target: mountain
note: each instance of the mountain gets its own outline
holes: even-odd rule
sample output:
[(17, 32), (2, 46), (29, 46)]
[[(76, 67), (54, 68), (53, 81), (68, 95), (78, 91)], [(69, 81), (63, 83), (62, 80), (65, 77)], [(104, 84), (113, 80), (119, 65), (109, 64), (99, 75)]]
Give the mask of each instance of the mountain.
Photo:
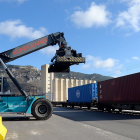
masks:
[[(42, 91), (41, 84), (41, 71), (36, 68), (32, 66), (25, 66), (11, 65), (7, 65), (7, 66), (13, 74), (23, 88), (28, 94), (29, 91), (31, 86), (36, 86), (38, 89), (40, 93)], [(10, 86), (11, 91), (17, 94), (19, 93), (18, 89), (16, 87), (5, 71), (3, 69), (1, 65), (0, 67), (0, 76), (6, 77)]]
[[(41, 83), (41, 70), (39, 70), (36, 68), (32, 66), (25, 66), (11, 65), (7, 65), (7, 66), (11, 71), (15, 77), (19, 82), (26, 92), (29, 93), (30, 87), (32, 86), (36, 86), (38, 90), (38, 93), (40, 93), (42, 92)], [(104, 76), (103, 76), (99, 74), (85, 74), (77, 72), (71, 72), (69, 73), (56, 73), (53, 75), (57, 78), (62, 78), (77, 79), (81, 79), (94, 80), (98, 82), (99, 81), (107, 80), (108, 79), (112, 79), (112, 77)], [(15, 85), (14, 84), (8, 76), (2, 67), (1, 65), (0, 68), (0, 76), (6, 77), (9, 83), (11, 91), (14, 93), (18, 94), (19, 92)], [(36, 88), (34, 91), (35, 92), (36, 92)], [(33, 89), (33, 87), (31, 88)], [(33, 92), (33, 90), (31, 91)]]
[(96, 82), (103, 81), (108, 79), (112, 79), (114, 77), (104, 76), (103, 76), (99, 74), (94, 73), (96, 74), (85, 74), (78, 72), (71, 72), (69, 73), (55, 73), (54, 76), (56, 77), (66, 79), (64, 78), (73, 79), (82, 79), (89, 80), (93, 80), (98, 81)]

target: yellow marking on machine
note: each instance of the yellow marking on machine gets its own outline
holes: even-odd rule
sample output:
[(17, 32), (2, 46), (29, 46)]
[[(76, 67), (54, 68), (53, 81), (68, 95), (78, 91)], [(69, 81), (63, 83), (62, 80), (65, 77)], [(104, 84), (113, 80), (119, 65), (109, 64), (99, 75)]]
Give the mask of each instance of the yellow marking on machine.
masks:
[(81, 63), (85, 62), (85, 58), (81, 57), (58, 57), (57, 60), (59, 62), (75, 62), (80, 63), (81, 61)]
[(2, 121), (2, 117), (0, 115), (0, 140), (4, 140), (7, 132), (7, 129), (3, 126)]

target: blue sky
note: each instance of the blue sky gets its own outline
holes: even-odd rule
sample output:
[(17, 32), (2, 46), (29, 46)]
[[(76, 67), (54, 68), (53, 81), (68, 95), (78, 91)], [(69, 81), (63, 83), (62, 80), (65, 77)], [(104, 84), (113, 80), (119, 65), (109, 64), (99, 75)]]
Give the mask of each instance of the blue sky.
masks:
[[(114, 76), (115, 77), (138, 72), (140, 71), (140, 55), (139, 57), (140, 51), (140, 0), (83, 0), (46, 0), (0, 0), (0, 44), (1, 52), (8, 50), (43, 36), (50, 34), (50, 33), (63, 32), (65, 33), (65, 37), (68, 43), (72, 48), (77, 50), (78, 53), (82, 53), (85, 58), (86, 56), (86, 64), (75, 65), (71, 67), (71, 71), (85, 73), (89, 74), (96, 73), (104, 75)], [(54, 46), (52, 47), (48, 47), (18, 59), (9, 63), (9, 64), (26, 66), (27, 65), (31, 65), (41, 70), (41, 65), (48, 64), (50, 63), (50, 59), (53, 57), (58, 46)]]

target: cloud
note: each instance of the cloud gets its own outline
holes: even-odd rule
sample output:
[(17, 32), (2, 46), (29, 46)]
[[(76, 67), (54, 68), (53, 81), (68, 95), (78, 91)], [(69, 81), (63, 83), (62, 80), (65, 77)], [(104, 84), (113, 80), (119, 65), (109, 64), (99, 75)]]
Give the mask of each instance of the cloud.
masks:
[(27, 38), (34, 39), (39, 38), (43, 36), (48, 33), (46, 29), (43, 27), (41, 27), (37, 30), (36, 30), (32, 27), (26, 27), (26, 25), (25, 25), (19, 20), (7, 20), (9, 21), (0, 22), (0, 34), (2, 35), (6, 35), (12, 38), (12, 39), (17, 38), (25, 37)]
[(118, 60), (112, 59), (114, 58), (109, 58), (105, 60), (103, 60), (99, 57), (95, 57), (90, 55), (87, 55), (86, 58), (86, 64), (82, 66), (84, 67), (81, 68), (86, 69), (97, 69), (104, 68), (109, 70), (115, 67), (116, 65), (117, 63), (118, 65)]
[(74, 12), (71, 16), (71, 21), (75, 23), (78, 27), (89, 28), (93, 27), (94, 26), (104, 26), (108, 25), (111, 21), (110, 19), (111, 13), (106, 10), (106, 6), (104, 5), (97, 5), (93, 2), (92, 2), (90, 7), (85, 11), (80, 10), (80, 7), (78, 7), (78, 10)]
[(121, 76), (122, 74), (123, 73), (119, 70), (115, 71), (113, 74), (112, 72), (112, 77), (116, 78)]
[(120, 75), (122, 72), (119, 70), (118, 70), (114, 72), (115, 74)]
[(54, 0), (55, 2), (64, 3), (71, 1), (69, 0)]
[(81, 7), (77, 6), (73, 8), (75, 9), (74, 10), (82, 11), (81, 10), (83, 9)]
[(132, 59), (136, 60), (140, 60), (140, 58), (135, 56), (136, 57), (132, 57)]
[(28, 0), (14, 0), (21, 4), (22, 3)]
[(124, 60), (128, 63), (131, 62), (129, 59)]
[(95, 57), (91, 55), (87, 55), (86, 58), (86, 64), (82, 65), (82, 69), (95, 70), (100, 70), (104, 71), (104, 74), (102, 75), (106, 75), (116, 77), (120, 76), (122, 74), (122, 70), (124, 70), (124, 66), (118, 62), (120, 61), (112, 58), (108, 58), (104, 60), (99, 57)]
[(47, 55), (48, 56), (49, 56), (53, 55), (57, 52), (55, 51), (59, 49), (59, 46), (50, 46), (48, 47), (47, 47), (43, 49), (40, 50), (40, 52)]
[(128, 8), (127, 10), (119, 13), (116, 20), (116, 27), (122, 27), (127, 29), (131, 29), (135, 32), (139, 32), (140, 30), (140, 0), (120, 0), (123, 2), (127, 2)]
[(0, 1), (9, 2), (18, 2), (20, 4), (24, 3), (24, 2), (28, 0), (0, 0)]

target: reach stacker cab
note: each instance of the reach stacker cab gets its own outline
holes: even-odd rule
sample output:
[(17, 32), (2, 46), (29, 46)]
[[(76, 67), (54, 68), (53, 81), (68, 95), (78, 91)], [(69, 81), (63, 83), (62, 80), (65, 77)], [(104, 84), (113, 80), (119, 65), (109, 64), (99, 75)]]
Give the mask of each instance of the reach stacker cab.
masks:
[(7, 81), (7, 78), (5, 77), (0, 77), (0, 95), (5, 94), (10, 94), (11, 92), (10, 91), (10, 87)]
[[(12, 80), (13, 81), (14, 81), (16, 86), (24, 93), (21, 94), (25, 93), (26, 96), (20, 95), (16, 95), (11, 92), (10, 89), (9, 85), (7, 81), (6, 77), (0, 77), (0, 113), (14, 113), (23, 114), (28, 113), (34, 115), (32, 116), (39, 120), (46, 120), (51, 117), (53, 110), (51, 102), (46, 99), (45, 100), (45, 96), (38, 96), (36, 95), (32, 96), (28, 96), (24, 90), (21, 87), (13, 76), (14, 75), (9, 75), (12, 74), (10, 70), (8, 69), (4, 63), (3, 63), (5, 68), (6, 68), (7, 73)], [(1, 58), (0, 60), (1, 62)]]

